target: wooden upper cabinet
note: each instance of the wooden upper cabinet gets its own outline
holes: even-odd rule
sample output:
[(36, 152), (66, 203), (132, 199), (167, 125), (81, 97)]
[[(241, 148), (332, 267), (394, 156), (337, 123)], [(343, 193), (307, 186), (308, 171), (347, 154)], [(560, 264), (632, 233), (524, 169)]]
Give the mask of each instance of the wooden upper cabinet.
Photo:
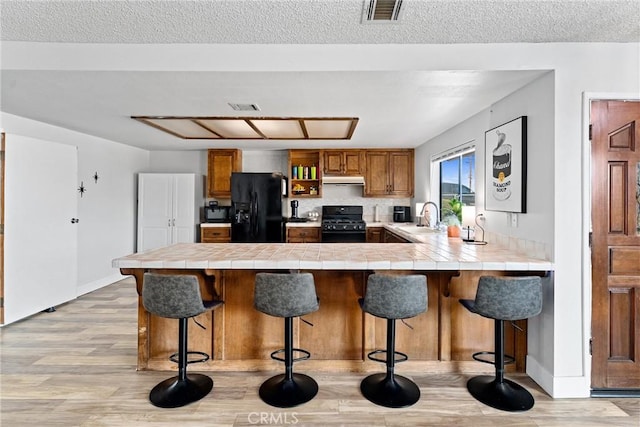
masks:
[(242, 172), (242, 151), (233, 149), (214, 149), (208, 151), (207, 196), (213, 198), (231, 199), (231, 176), (232, 172)]
[[(292, 150), (289, 150), (289, 193), (291, 198), (319, 198), (322, 194), (322, 182), (321, 178), (323, 171), (323, 159), (321, 150), (309, 150), (305, 149), (297, 150)], [(312, 174), (315, 169), (315, 176)], [(294, 174), (294, 167), (296, 170)]]
[(411, 148), (402, 150), (367, 150), (365, 153), (365, 180), (364, 197), (413, 197), (414, 193), (414, 152)]
[(324, 173), (327, 175), (353, 175), (355, 176), (363, 174), (364, 160), (364, 150), (323, 150), (324, 166)]

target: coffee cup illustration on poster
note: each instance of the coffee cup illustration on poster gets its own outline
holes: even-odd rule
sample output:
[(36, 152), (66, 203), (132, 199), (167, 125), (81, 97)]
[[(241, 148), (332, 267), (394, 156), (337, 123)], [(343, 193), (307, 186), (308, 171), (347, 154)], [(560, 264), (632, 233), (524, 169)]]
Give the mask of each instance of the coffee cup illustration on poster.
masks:
[(526, 209), (526, 115), (518, 118), (485, 132), (485, 209), (490, 210), (524, 213)]

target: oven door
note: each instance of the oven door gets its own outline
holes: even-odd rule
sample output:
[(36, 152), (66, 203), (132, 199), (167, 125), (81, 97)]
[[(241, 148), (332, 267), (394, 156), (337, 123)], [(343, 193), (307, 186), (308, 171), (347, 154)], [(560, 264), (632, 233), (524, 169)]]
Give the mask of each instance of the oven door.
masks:
[(362, 243), (366, 242), (366, 231), (322, 231), (321, 238), (322, 243)]

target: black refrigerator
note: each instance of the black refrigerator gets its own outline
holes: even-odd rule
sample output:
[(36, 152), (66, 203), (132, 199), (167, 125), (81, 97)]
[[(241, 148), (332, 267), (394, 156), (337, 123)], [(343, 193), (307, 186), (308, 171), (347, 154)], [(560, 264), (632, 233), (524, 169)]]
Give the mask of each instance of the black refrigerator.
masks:
[(231, 180), (231, 199), (233, 212), (231, 228), (231, 242), (284, 242), (284, 229), (282, 209), (282, 203), (284, 183), (284, 178), (281, 174), (265, 173), (232, 173)]

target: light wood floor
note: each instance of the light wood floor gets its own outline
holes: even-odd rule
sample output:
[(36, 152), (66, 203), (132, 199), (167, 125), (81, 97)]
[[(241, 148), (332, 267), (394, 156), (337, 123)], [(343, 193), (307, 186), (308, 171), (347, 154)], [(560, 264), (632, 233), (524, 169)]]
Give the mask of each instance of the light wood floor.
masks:
[(158, 382), (174, 374), (166, 372), (136, 372), (136, 295), (133, 280), (127, 279), (60, 306), (52, 313), (41, 313), (1, 329), (0, 424), (4, 427), (27, 426), (230, 426), (273, 425), (328, 426), (545, 426), (640, 426), (640, 399), (552, 399), (526, 376), (510, 377), (528, 388), (537, 400), (534, 409), (524, 413), (508, 413), (492, 409), (474, 400), (465, 389), (467, 375), (436, 375), (404, 371), (398, 366), (399, 372), (414, 379), (421, 388), (421, 399), (416, 405), (405, 409), (387, 409), (372, 404), (359, 395), (360, 374), (306, 372), (302, 361), (294, 369), (309, 374), (318, 381), (320, 389), (318, 396), (306, 405), (286, 410), (269, 407), (258, 398), (257, 390), (262, 381), (276, 373), (210, 373), (214, 380), (213, 392), (199, 402), (177, 409), (159, 409), (148, 403), (148, 392)]

